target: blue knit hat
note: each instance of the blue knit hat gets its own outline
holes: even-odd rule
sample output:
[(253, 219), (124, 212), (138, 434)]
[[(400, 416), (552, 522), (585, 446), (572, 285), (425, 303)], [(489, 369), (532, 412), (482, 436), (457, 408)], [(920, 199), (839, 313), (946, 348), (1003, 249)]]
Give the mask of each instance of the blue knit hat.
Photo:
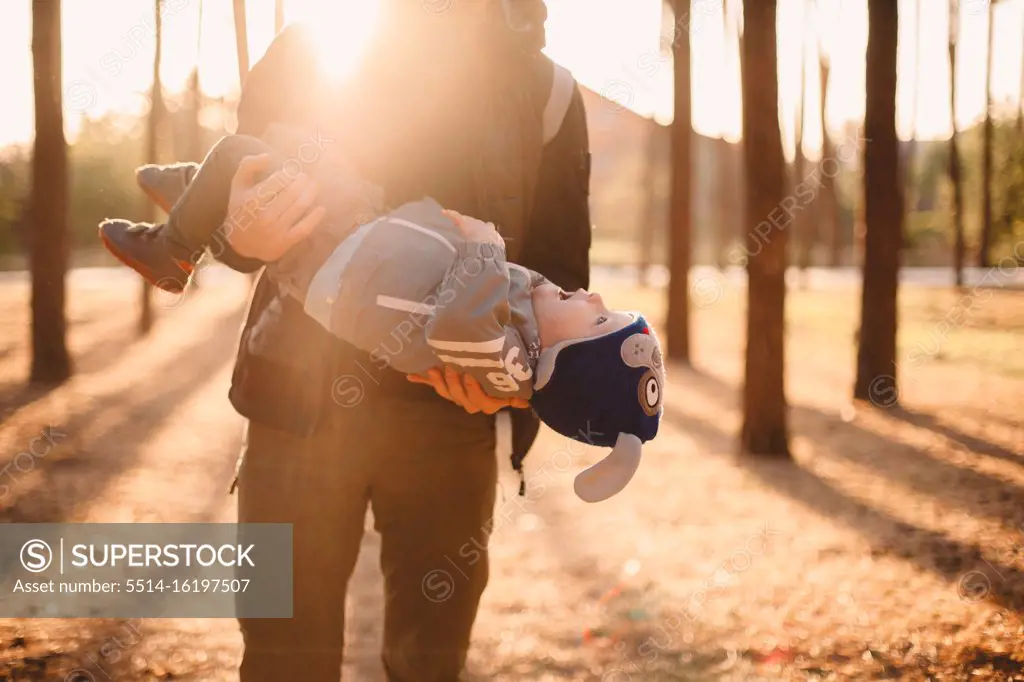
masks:
[(574, 486), (577, 495), (588, 502), (597, 502), (608, 498), (622, 490), (634, 474), (640, 461), (642, 443), (655, 438), (661, 415), (665, 381), (663, 360), (659, 344), (645, 319), (638, 313), (630, 313), (634, 320), (624, 328), (596, 337), (561, 342), (544, 351), (538, 361), (531, 405), (542, 421), (560, 434), (588, 444), (613, 448), (612, 452), (602, 460), (577, 475)]

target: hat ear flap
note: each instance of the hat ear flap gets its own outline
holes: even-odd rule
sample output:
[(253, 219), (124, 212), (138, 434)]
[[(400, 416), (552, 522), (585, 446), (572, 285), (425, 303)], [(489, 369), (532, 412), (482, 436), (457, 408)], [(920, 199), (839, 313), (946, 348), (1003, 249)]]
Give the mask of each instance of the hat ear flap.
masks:
[(578, 474), (574, 481), (574, 491), (583, 501), (592, 503), (606, 500), (621, 491), (629, 482), (638, 468), (642, 452), (642, 442), (637, 436), (625, 433), (619, 433), (614, 448), (606, 457)]

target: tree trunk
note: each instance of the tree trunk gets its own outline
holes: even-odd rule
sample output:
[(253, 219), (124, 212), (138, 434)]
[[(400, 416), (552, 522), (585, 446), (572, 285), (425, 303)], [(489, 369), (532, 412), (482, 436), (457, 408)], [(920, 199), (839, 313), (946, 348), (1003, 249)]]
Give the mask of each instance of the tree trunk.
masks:
[(281, 32), (284, 26), (285, 21), (284, 8), (284, 0), (275, 0), (275, 21), (274, 25), (275, 29), (275, 35)]
[(950, 107), (952, 126), (949, 151), (949, 173), (953, 191), (954, 213), (954, 251), (953, 256), (956, 288), (963, 287), (963, 271), (965, 256), (965, 242), (963, 216), (963, 202), (961, 170), (958, 141), (958, 125), (956, 119), (956, 84), (956, 53), (958, 17), (958, 0), (950, 0), (948, 49), (950, 69)]
[[(742, 223), (745, 219), (746, 191), (745, 180), (741, 173), (743, 161), (743, 147), (744, 143), (741, 138), (737, 145), (736, 151), (731, 154), (731, 161), (728, 169), (738, 188), (736, 192), (730, 194), (731, 200), (725, 214), (729, 220), (729, 231), (726, 236), (726, 242), (730, 243), (738, 239), (741, 245), (746, 241)], [(723, 14), (729, 17), (729, 32), (735, 43), (741, 88), (744, 69), (744, 53), (742, 48), (743, 32), (743, 8), (739, 4), (739, 0), (723, 0)], [(727, 262), (736, 266), (742, 263), (729, 261), (727, 253)]]
[(864, 147), (864, 166), (865, 242), (860, 326), (854, 398), (869, 399), (878, 406), (891, 407), (899, 400), (896, 376), (897, 292), (903, 214), (899, 168), (899, 147), (895, 124), (896, 110), (898, 11), (894, 0), (868, 0), (869, 24), (866, 66), (865, 136), (870, 142)]
[[(842, 242), (838, 218), (838, 204), (835, 193), (835, 186), (833, 176), (822, 173), (816, 215), (819, 222), (819, 233), (828, 236), (829, 266), (836, 267), (842, 264)], [(818, 35), (820, 95), (820, 121), (822, 133), (822, 160), (834, 157), (835, 153), (829, 134), (826, 117), (827, 94), (830, 74), (830, 65), (823, 49), (821, 14), (819, 9), (818, 20)]]
[(983, 133), (983, 168), (982, 225), (977, 263), (979, 267), (986, 268), (990, 266), (990, 251), (992, 235), (992, 211), (993, 131), (991, 92), (991, 86), (993, 63), (993, 42), (994, 2), (989, 2), (988, 8), (987, 54), (985, 86), (985, 115)]
[[(164, 109), (160, 71), (162, 56), (162, 0), (154, 0), (155, 18), (154, 28), (155, 34), (155, 49), (154, 53), (150, 111), (148, 121), (146, 156), (146, 163), (154, 164), (159, 162), (158, 146), (160, 126)], [(152, 286), (143, 279), (140, 295), (140, 315), (138, 327), (139, 334), (146, 334), (151, 330), (153, 322), (152, 299)], [(152, 201), (144, 201), (147, 222), (155, 222), (157, 209)]]
[[(667, 332), (668, 356), (679, 361), (690, 363), (689, 328), (689, 294), (688, 279), (691, 257), (691, 141), (692, 132), (690, 55), (689, 32), (682, 29), (673, 42), (674, 80), (674, 119), (671, 130), (670, 248), (669, 253), (670, 279), (668, 297)], [(674, 15), (678, 22), (680, 17), (689, 16), (690, 0), (673, 0)]]
[(912, 214), (917, 211), (918, 195), (915, 174), (915, 165), (917, 146), (917, 130), (918, 102), (920, 90), (920, 43), (922, 16), (922, 0), (917, 0), (915, 7), (915, 26), (913, 43), (915, 52), (914, 63), (913, 92), (911, 100), (911, 128), (902, 170), (905, 196), (906, 221), (909, 221)]
[(638, 282), (642, 288), (649, 285), (650, 272), (653, 262), (654, 243), (658, 229), (658, 220), (657, 181), (660, 155), (659, 148), (661, 126), (651, 119), (648, 126), (648, 131), (642, 192), (642, 203), (640, 211), (640, 223), (637, 230), (639, 255)]
[[(713, 199), (717, 214), (716, 227), (712, 240), (712, 261), (720, 269), (724, 269), (729, 263), (729, 247), (734, 237), (738, 232), (736, 225), (739, 221), (734, 220), (734, 204), (732, 187), (736, 181), (729, 159), (729, 145), (723, 132), (719, 143), (715, 144), (715, 158), (717, 172)], [(723, 0), (722, 24), (723, 34), (721, 61), (723, 65), (728, 63), (727, 54), (734, 48), (730, 37), (734, 34), (727, 0)], [(722, 107), (727, 106), (728, 102), (722, 101)]]
[(246, 0), (233, 0), (233, 7), (236, 45), (236, 49), (240, 86), (244, 84), (247, 75), (249, 71), (249, 58), (246, 13)]
[[(741, 83), (743, 78), (746, 56), (742, 46), (743, 37), (746, 24), (745, 16), (745, 11), (741, 4), (743, 0), (722, 0), (728, 6), (730, 14), (735, 19), (733, 24), (734, 34), (737, 43), (738, 55), (738, 64), (740, 73)], [(741, 5), (734, 10), (730, 9), (735, 5)]]
[[(805, 179), (804, 134), (804, 116), (806, 96), (806, 40), (807, 0), (802, 3), (802, 32), (800, 46), (800, 85), (795, 125), (795, 144), (793, 190)], [(793, 231), (797, 238), (796, 263), (802, 273), (804, 286), (806, 286), (807, 269), (810, 265), (813, 243), (813, 234), (814, 222), (806, 212), (805, 208), (793, 215)]]
[(784, 324), (785, 278), (788, 230), (779, 222), (785, 215), (780, 208), (787, 189), (778, 110), (778, 83), (776, 21), (777, 0), (744, 2), (744, 34), (742, 45), (745, 65), (742, 82), (744, 156), (747, 193), (745, 224), (749, 227), (746, 235), (748, 284), (747, 327), (741, 445), (746, 453), (789, 457), (786, 401), (784, 387)]
[(1022, 49), (1021, 81), (1020, 86), (1020, 91), (1016, 121), (1016, 129), (1019, 138), (1024, 135), (1024, 49)]
[(31, 287), (31, 336), (32, 352), (30, 382), (48, 384), (59, 383), (71, 376), (72, 366), (66, 343), (65, 284), (69, 247), (67, 206), (68, 189), (67, 148), (63, 130), (62, 81), (61, 0), (33, 0), (32, 48), (34, 73), (35, 135), (33, 148), (32, 185), (29, 212), (31, 219), (30, 245)]
[(202, 40), (203, 0), (199, 0), (196, 52), (196, 60), (195, 67), (190, 76), (188, 87), (189, 95), (190, 119), (190, 133), (189, 137), (187, 159), (193, 161), (202, 161), (203, 153), (202, 127), (200, 121), (200, 117), (202, 109), (202, 94), (199, 73), (201, 58)]
[(187, 151), (184, 158), (190, 161), (202, 161), (202, 128), (200, 120), (202, 105), (198, 66), (190, 74), (188, 85), (189, 114)]
[(732, 219), (735, 208), (735, 194), (734, 185), (737, 181), (733, 171), (730, 156), (730, 146), (723, 135), (720, 139), (712, 139), (717, 173), (715, 177), (714, 188), (711, 199), (714, 203), (716, 216), (712, 238), (712, 263), (723, 271), (729, 263), (730, 246), (732, 245), (733, 237), (738, 231), (736, 226), (739, 221)]

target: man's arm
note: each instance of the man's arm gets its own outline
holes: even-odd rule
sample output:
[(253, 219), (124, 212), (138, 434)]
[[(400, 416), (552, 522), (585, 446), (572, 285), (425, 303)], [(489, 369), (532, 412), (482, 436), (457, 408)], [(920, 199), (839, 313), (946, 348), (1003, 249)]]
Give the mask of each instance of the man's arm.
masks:
[[(316, 108), (324, 85), (313, 42), (308, 30), (299, 24), (292, 24), (276, 36), (264, 55), (251, 69), (243, 87), (237, 111), (238, 133), (260, 138), (271, 123), (287, 121), (297, 116), (310, 115)], [(243, 272), (253, 272), (261, 268), (274, 254), (281, 255), (310, 230), (309, 221), (301, 223), (293, 217), (301, 206), (297, 203), (310, 191), (309, 180), (294, 178), (276, 199), (266, 206), (252, 201), (252, 197), (267, 195), (257, 191), (259, 164), (243, 164), (235, 178), (227, 204), (224, 247), (216, 249), (215, 258), (233, 269)], [(281, 190), (281, 181), (271, 178), (265, 181), (276, 184), (275, 190)], [(283, 219), (292, 218), (287, 225)]]
[[(589, 251), (591, 243), (591, 226), (589, 206), (590, 156), (588, 131), (582, 95), (578, 86), (574, 86), (574, 91), (561, 126), (555, 136), (544, 148), (534, 199), (534, 206), (520, 263), (538, 272), (565, 289), (589, 288)], [(515, 410), (510, 413), (512, 437), (512, 466), (521, 472), (523, 459), (531, 448), (538, 434), (540, 422), (534, 411)]]
[(577, 86), (559, 132), (545, 148), (543, 153), (534, 200), (534, 206), (523, 249), (520, 255), (520, 264), (540, 273), (565, 290), (589, 287), (589, 251), (591, 243), (591, 227), (589, 205), (590, 160), (589, 141), (585, 111), (582, 96)]

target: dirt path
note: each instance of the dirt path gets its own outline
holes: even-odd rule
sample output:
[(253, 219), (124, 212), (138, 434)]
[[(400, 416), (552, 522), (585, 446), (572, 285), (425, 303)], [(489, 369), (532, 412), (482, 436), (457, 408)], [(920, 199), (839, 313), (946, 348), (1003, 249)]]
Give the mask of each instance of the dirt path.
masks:
[[(663, 434), (645, 450), (645, 463), (627, 492), (602, 505), (587, 506), (571, 495), (572, 474), (598, 455), (547, 432), (527, 460), (528, 498), (514, 497), (517, 481), (504, 465), (492, 544), (492, 577), (481, 608), (468, 668), (472, 679), (627, 681), (825, 679), (1024, 679), (1024, 425), (1019, 410), (1024, 378), (980, 372), (973, 364), (940, 360), (920, 368), (901, 396), (908, 409), (884, 411), (849, 406), (851, 317), (839, 315), (823, 333), (815, 300), (797, 297), (788, 371), (795, 463), (754, 461), (733, 455), (743, 337), (739, 304), (728, 296), (696, 312), (695, 370), (673, 367)], [(80, 370), (72, 382), (48, 393), (22, 391), (27, 292), (17, 284), (0, 284), (0, 459), (11, 458), (46, 427), (63, 435), (45, 456), (28, 462), (0, 501), (1, 521), (231, 521), (235, 500), (225, 494), (240, 443), (242, 422), (226, 402), (227, 381), (247, 282), (236, 278), (201, 290), (185, 306), (164, 312), (149, 338), (135, 343), (131, 329), (136, 289), (71, 291), (71, 345)], [(171, 680), (235, 680), (241, 642), (234, 620), (0, 621), (0, 680), (132, 681)], [(381, 582), (377, 565), (379, 537), (369, 530), (350, 590), (345, 680), (380, 680)], [(1023, 303), (1003, 303), (994, 313), (1002, 322), (1024, 319)], [(454, 589), (460, 589), (457, 557), (447, 569)]]
[[(211, 283), (183, 303), (158, 297), (159, 322), (147, 339), (135, 341), (133, 316), (138, 289), (71, 290), (70, 343), (77, 370), (74, 380), (50, 393), (26, 392), (21, 388), (28, 361), (18, 333), (26, 328), (27, 289), (7, 282), (0, 297), (2, 371), (0, 375), (0, 453), (17, 454), (30, 439), (47, 429), (57, 444), (40, 459), (21, 458), (10, 470), (10, 491), (0, 499), (0, 520), (12, 522), (227, 522), (236, 520), (235, 498), (226, 494), (241, 443), (243, 422), (226, 401), (230, 370), (248, 285), (246, 278)], [(90, 682), (109, 680), (236, 680), (242, 640), (234, 620), (149, 619), (140, 621), (0, 621), (0, 680), (58, 680)], [(379, 662), (382, 583), (377, 566), (379, 536), (369, 527), (349, 593), (346, 678), (365, 680), (384, 679)]]

